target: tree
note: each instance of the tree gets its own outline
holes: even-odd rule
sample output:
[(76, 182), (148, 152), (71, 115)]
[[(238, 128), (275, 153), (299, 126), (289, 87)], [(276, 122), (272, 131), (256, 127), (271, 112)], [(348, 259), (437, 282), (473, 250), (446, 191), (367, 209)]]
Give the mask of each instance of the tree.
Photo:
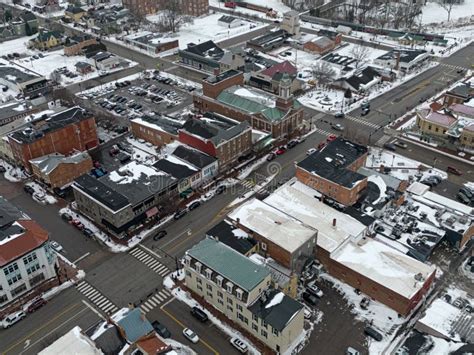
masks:
[(355, 46), (354, 46), (350, 52), (353, 58), (356, 62), (356, 69), (360, 67), (363, 62), (368, 58), (369, 52), (369, 48), (365, 46), (359, 44)]
[(449, 23), (452, 10), (456, 2), (456, 0), (439, 0), (438, 4), (446, 11), (448, 16), (447, 20)]
[(344, 98), (349, 99), (353, 98), (352, 97), (352, 91), (348, 88), (347, 88), (344, 94)]
[(313, 76), (318, 82), (318, 84), (326, 84), (330, 82), (334, 79), (336, 75), (336, 71), (334, 69), (328, 62), (321, 60), (320, 59), (312, 68), (312, 72)]
[(187, 22), (191, 22), (191, 17), (184, 14), (182, 3), (180, 0), (169, 0), (165, 2), (165, 6), (162, 12), (161, 17), (160, 23), (165, 30), (173, 32), (173, 33), (178, 32), (180, 26)]
[(11, 12), (8, 8), (6, 11), (5, 9), (4, 16), (5, 22), (9, 22), (12, 18), (13, 17)]

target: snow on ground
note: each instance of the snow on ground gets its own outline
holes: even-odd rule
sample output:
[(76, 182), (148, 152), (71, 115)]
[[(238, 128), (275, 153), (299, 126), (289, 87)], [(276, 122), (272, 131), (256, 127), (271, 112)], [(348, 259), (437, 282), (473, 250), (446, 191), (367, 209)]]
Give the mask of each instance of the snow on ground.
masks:
[[(447, 21), (448, 17), (448, 12), (435, 1), (429, 1), (422, 8), (421, 22), (424, 24), (437, 23)], [(469, 18), (474, 16), (474, 4), (472, 0), (465, 0), (462, 4), (454, 5), (451, 12), (450, 21), (454, 22), (459, 19), (464, 18)]]
[[(257, 0), (247, 0), (247, 2), (261, 6), (265, 6), (274, 10), (278, 12), (278, 18), (282, 18), (284, 13), (292, 9), (285, 5), (279, 0), (268, 0), (264, 2)], [(239, 12), (242, 13), (268, 19), (265, 14), (265, 13), (254, 10), (241, 7), (238, 7), (233, 11), (237, 16)], [(224, 3), (217, 0), (209, 0), (209, 5), (212, 6), (228, 10), (233, 10), (224, 7)]]
[(382, 201), (387, 197), (386, 193), (387, 187), (384, 181), (381, 176), (376, 175), (372, 175), (368, 177), (368, 181), (369, 181), (375, 184), (378, 188), (380, 192), (378, 199), (373, 202), (373, 205), (375, 205)]
[[(315, 89), (307, 92), (302, 96), (298, 97), (298, 101), (303, 105), (320, 111), (327, 112), (336, 110), (340, 110), (343, 105), (344, 96), (344, 92), (339, 90), (332, 89), (320, 88), (316, 87)], [(346, 110), (351, 107), (349, 105), (345, 105)]]
[(298, 68), (298, 71), (302, 71), (313, 66), (319, 57), (320, 56), (310, 53), (306, 52), (302, 50), (298, 50), (291, 47), (281, 47), (269, 53), (273, 56), (281, 60), (279, 61), (287, 60), (289, 61)]
[[(193, 43), (198, 44), (210, 40), (217, 42), (233, 37), (234, 37), (267, 25), (262, 23), (241, 19), (240, 18), (242, 25), (232, 28), (226, 28), (218, 24), (218, 20), (224, 13), (215, 13), (207, 16), (195, 18), (192, 23), (187, 23), (182, 26), (176, 36), (179, 41), (179, 47), (182, 49), (186, 48), (188, 43)], [(152, 22), (158, 22), (161, 15), (157, 13), (157, 15), (148, 16), (147, 19)]]
[(38, 35), (32, 35), (34, 36), (24, 37), (20, 37), (20, 38), (0, 43), (0, 51), (1, 55), (8, 54), (16, 53), (23, 54), (29, 54), (34, 52), (33, 50), (29, 50), (27, 47), (29, 40), (36, 37)]
[(460, 343), (450, 342), (443, 339), (432, 336), (426, 335), (427, 338), (432, 342), (433, 346), (426, 354), (429, 355), (447, 355), (451, 354), (461, 347), (466, 344)]
[(15, 167), (11, 165), (7, 162), (1, 159), (0, 160), (0, 166), (3, 166), (6, 170), (4, 174), (5, 179), (11, 182), (19, 182), (27, 178), (27, 177), (22, 169), (18, 167)]
[(248, 177), (251, 173), (257, 169), (266, 162), (266, 156), (254, 161), (239, 172), (239, 174), (237, 177), (237, 179), (242, 180)]
[(149, 156), (155, 156), (156, 158), (157, 154), (156, 147), (152, 144), (148, 142), (146, 142), (142, 139), (136, 139), (131, 137), (127, 137), (127, 141), (133, 148), (143, 152), (143, 153), (148, 155)]
[(27, 182), (29, 183), (24, 184), (33, 188), (35, 192), (34, 191), (33, 198), (34, 200), (41, 204), (55, 204), (58, 200), (53, 196), (47, 193), (45, 189), (42, 186), (35, 182)]
[[(334, 51), (330, 53), (332, 53), (353, 58), (354, 56), (353, 52), (354, 50), (358, 50), (358, 45), (357, 45), (353, 43), (343, 42), (345, 45), (341, 46), (337, 49)], [(367, 54), (365, 59), (364, 60), (364, 64), (367, 64), (368, 62), (372, 62), (377, 58), (388, 52), (387, 50), (383, 50), (365, 46), (361, 46), (367, 49)]]

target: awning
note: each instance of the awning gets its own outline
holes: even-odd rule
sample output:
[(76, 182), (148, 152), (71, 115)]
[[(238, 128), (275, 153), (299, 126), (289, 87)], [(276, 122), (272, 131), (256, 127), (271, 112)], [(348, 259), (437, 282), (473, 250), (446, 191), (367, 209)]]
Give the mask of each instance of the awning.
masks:
[(146, 211), (146, 217), (149, 218), (157, 214), (158, 213), (158, 209), (156, 206), (150, 209), (151, 210)]

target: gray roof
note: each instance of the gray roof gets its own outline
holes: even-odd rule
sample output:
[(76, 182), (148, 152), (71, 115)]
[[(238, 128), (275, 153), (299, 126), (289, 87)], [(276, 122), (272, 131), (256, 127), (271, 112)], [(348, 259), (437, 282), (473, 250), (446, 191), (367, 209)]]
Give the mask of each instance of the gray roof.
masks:
[(173, 155), (189, 163), (197, 168), (202, 169), (214, 163), (217, 159), (213, 157), (201, 152), (197, 150), (186, 146), (180, 145), (174, 150)]
[(224, 15), (220, 17), (218, 21), (222, 22), (229, 23), (233, 22), (235, 20), (239, 20), (236, 17), (228, 15)]
[(10, 82), (15, 83), (22, 83), (30, 81), (34, 79), (38, 79), (43, 77), (26, 70), (23, 71), (11, 66), (5, 66), (0, 64), (0, 77)]
[(130, 343), (134, 343), (142, 337), (150, 333), (154, 330), (151, 324), (142, 314), (140, 308), (134, 308), (127, 313), (123, 318), (118, 321), (118, 326), (124, 330), (126, 340)]
[(6, 225), (10, 224), (19, 219), (25, 218), (25, 216), (22, 211), (17, 208), (17, 207), (1, 196), (0, 197), (0, 228), (2, 228)]
[(38, 167), (42, 173), (47, 175), (51, 173), (60, 164), (77, 164), (85, 160), (91, 159), (87, 152), (81, 152), (70, 156), (65, 156), (58, 153), (47, 155), (30, 160), (30, 163)]
[(217, 124), (206, 122), (199, 119), (189, 119), (184, 125), (182, 129), (192, 134), (199, 136), (206, 140), (211, 141), (216, 147), (222, 143), (226, 142), (239, 135), (250, 127), (248, 121), (241, 122), (229, 128), (225, 129), (221, 127)]
[(186, 253), (203, 264), (203, 266), (207, 267), (218, 273), (247, 292), (251, 291), (269, 275), (269, 271), (262, 266), (253, 262), (248, 258), (224, 244), (210, 238), (206, 238), (191, 248)]

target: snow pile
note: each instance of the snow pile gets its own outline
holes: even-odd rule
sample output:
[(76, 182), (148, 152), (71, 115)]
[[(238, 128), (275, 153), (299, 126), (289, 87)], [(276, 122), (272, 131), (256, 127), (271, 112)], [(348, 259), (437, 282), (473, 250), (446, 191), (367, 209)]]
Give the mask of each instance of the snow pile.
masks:
[(29, 182), (25, 184), (25, 186), (29, 186), (34, 189), (33, 199), (39, 203), (42, 204), (55, 204), (57, 201), (57, 199), (51, 195), (50, 196), (42, 186), (35, 182)]
[[(448, 17), (448, 13), (440, 4), (435, 1), (431, 1), (426, 3), (422, 8), (421, 22), (424, 24), (437, 23), (447, 21)], [(456, 4), (452, 6), (452, 10), (450, 16), (450, 22), (456, 22), (456, 20), (467, 17), (472, 17), (474, 14), (474, 5), (472, 0), (466, 0), (461, 4)]]
[(112, 172), (107, 176), (110, 180), (118, 184), (129, 184), (140, 179), (144, 174), (146, 179), (148, 179), (153, 176), (164, 175), (166, 174), (148, 166), (135, 162), (137, 161), (133, 161)]
[(0, 165), (4, 167), (6, 170), (4, 174), (5, 179), (11, 182), (19, 182), (27, 178), (27, 176), (22, 168), (18, 167), (14, 167), (5, 161), (0, 159)]
[(51, 355), (71, 353), (75, 354), (79, 354), (98, 355), (102, 353), (89, 338), (82, 333), (82, 329), (78, 326), (76, 326), (68, 332), (46, 348), (39, 352), (40, 355)]
[(237, 228), (232, 230), (233, 235), (237, 238), (240, 239), (244, 238), (245, 239), (249, 237), (249, 235), (244, 231), (241, 229)]
[(432, 342), (432, 346), (433, 346), (427, 353), (427, 355), (447, 355), (452, 354), (461, 347), (466, 344), (460, 343), (455, 343), (447, 341), (443, 339), (432, 336), (427, 336)]
[(384, 181), (381, 176), (376, 175), (372, 175), (368, 177), (368, 181), (374, 183), (378, 188), (380, 192), (380, 194), (378, 198), (373, 202), (374, 206), (381, 202), (387, 197), (386, 192), (387, 187)]
[(254, 171), (266, 162), (266, 156), (265, 156), (261, 158), (252, 162), (252, 163), (248, 165), (243, 169), (242, 169), (237, 177), (237, 179), (242, 180), (246, 178)]
[(281, 303), (285, 296), (283, 292), (280, 292), (276, 294), (275, 295), (271, 300), (265, 307), (265, 309), (267, 309), (275, 306)]

